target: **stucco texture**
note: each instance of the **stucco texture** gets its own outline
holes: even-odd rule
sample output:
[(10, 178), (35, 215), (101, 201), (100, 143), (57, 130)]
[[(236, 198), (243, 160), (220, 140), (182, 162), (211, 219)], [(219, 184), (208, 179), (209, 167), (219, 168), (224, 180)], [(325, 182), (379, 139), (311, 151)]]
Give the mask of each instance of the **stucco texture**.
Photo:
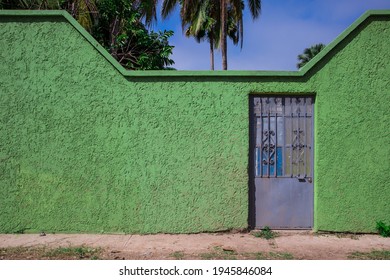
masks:
[(227, 73), (168, 71), (176, 73), (152, 72), (133, 74), (118, 67), (91, 37), (66, 15), (8, 15), (2, 13), (0, 20), (0, 232), (61, 232), (174, 233), (214, 231), (248, 227), (249, 155), (249, 97), (255, 94), (315, 94), (315, 141), (314, 187), (315, 191), (314, 230), (365, 232), (375, 231), (375, 222), (381, 220), (390, 223), (390, 162), (389, 128), (390, 82), (390, 13), (366, 16), (322, 56), (307, 66), (305, 72)]

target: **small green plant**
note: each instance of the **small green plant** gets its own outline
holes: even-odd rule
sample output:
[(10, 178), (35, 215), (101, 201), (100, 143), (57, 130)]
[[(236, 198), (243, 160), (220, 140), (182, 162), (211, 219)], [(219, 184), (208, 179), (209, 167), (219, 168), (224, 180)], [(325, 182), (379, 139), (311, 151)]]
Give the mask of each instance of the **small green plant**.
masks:
[(285, 252), (269, 252), (269, 255), (271, 259), (280, 260), (290, 260), (294, 259), (294, 256), (292, 254)]
[(30, 247), (16, 247), (0, 248), (0, 259), (21, 260), (32, 260), (30, 259), (39, 260), (64, 260), (85, 259), (96, 260), (101, 258), (103, 252), (101, 248), (77, 247), (67, 247), (51, 248), (43, 246), (34, 246)]
[(46, 257), (58, 259), (98, 259), (100, 254), (101, 250), (100, 248), (76, 247), (58, 247), (60, 248), (53, 249), (49, 251), (46, 253)]
[(367, 252), (354, 252), (349, 255), (348, 254), (348, 259), (361, 260), (390, 260), (390, 251), (383, 250), (379, 251), (380, 250), (373, 250), (375, 251)]
[(247, 259), (264, 260), (292, 260), (296, 258), (290, 253), (286, 252), (258, 252), (256, 253), (251, 253), (251, 256)]
[(177, 260), (182, 260), (184, 257), (184, 253), (180, 251), (176, 251), (172, 253), (171, 252), (170, 257), (171, 257)]
[(359, 235), (354, 233), (343, 233), (337, 232), (339, 233), (335, 233), (335, 236), (338, 238), (349, 238), (355, 240), (359, 240)]
[(219, 246), (215, 246), (212, 252), (203, 253), (199, 255), (200, 258), (204, 260), (236, 260), (237, 258), (237, 252), (233, 250), (227, 249), (225, 249)]
[(390, 237), (390, 225), (386, 225), (383, 221), (380, 221), (376, 223), (376, 228), (381, 236), (384, 237)]
[(266, 226), (260, 231), (254, 232), (253, 234), (255, 237), (267, 239), (267, 240), (272, 239), (276, 237), (277, 237), (277, 233), (273, 231), (267, 226)]
[(23, 234), (30, 228), (20, 228), (18, 229), (17, 229), (11, 232), (11, 233), (18, 234)]

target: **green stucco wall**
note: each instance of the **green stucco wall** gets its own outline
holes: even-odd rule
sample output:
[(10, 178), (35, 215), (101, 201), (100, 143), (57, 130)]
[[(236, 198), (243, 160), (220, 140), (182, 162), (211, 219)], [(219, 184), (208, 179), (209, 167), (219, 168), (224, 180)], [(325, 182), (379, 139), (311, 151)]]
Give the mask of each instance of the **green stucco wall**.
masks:
[(367, 13), (334, 42), (321, 57), (317, 58), (299, 72), (128, 72), (119, 67), (70, 16), (62, 12), (0, 13), (0, 232), (80, 232), (175, 233), (225, 230), (248, 227), (249, 96), (253, 94), (315, 94), (315, 226), (315, 230), (374, 232), (376, 220), (390, 221), (390, 147), (389, 143), (390, 67), (390, 11)]

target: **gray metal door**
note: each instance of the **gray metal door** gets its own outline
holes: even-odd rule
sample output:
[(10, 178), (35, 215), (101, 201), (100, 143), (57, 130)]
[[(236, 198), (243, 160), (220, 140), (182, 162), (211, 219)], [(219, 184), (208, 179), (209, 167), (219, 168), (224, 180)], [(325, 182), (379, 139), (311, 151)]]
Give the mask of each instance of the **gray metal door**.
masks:
[(313, 228), (313, 185), (312, 181), (313, 167), (313, 97), (291, 97), (283, 96), (269, 97), (253, 97), (253, 107), (254, 143), (254, 176), (255, 186), (254, 205), (255, 227), (260, 228), (267, 226), (274, 228)]

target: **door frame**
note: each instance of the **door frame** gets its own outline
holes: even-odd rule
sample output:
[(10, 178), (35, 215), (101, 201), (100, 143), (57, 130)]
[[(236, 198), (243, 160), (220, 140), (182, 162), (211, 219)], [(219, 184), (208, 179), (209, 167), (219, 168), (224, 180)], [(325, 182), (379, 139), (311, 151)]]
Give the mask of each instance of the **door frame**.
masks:
[[(315, 226), (315, 198), (316, 194), (315, 181), (315, 131), (316, 109), (315, 111), (316, 103), (316, 92), (298, 92), (294, 93), (282, 92), (256, 92), (248, 95), (248, 108), (249, 118), (248, 143), (249, 147), (248, 164), (248, 229), (256, 229), (256, 207), (255, 202), (256, 198), (255, 193), (256, 193), (255, 180), (255, 155), (254, 151), (256, 146), (256, 138), (254, 110), (254, 98), (259, 97), (312, 97), (313, 99), (312, 115), (313, 119), (312, 124), (312, 150), (311, 154), (312, 170), (311, 178), (312, 176), (313, 194), (312, 207), (313, 211), (312, 216), (312, 228), (284, 228), (286, 229), (297, 230), (301, 229), (304, 230), (313, 229)], [(283, 229), (282, 227), (277, 229)]]

